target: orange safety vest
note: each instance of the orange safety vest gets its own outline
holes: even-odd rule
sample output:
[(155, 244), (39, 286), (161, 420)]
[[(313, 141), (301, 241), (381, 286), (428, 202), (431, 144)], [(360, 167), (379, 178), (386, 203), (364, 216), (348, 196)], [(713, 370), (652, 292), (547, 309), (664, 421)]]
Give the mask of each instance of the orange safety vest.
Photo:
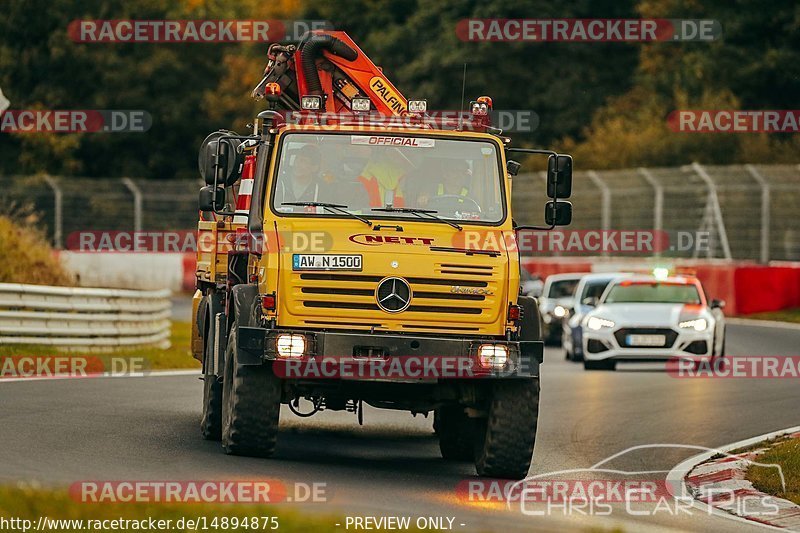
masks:
[[(380, 185), (376, 176), (368, 178), (362, 175), (357, 178), (362, 184), (367, 192), (371, 208), (372, 207), (379, 207), (383, 206), (383, 198)], [(404, 198), (401, 193), (396, 188), (394, 191), (394, 207), (404, 207), (405, 205)]]

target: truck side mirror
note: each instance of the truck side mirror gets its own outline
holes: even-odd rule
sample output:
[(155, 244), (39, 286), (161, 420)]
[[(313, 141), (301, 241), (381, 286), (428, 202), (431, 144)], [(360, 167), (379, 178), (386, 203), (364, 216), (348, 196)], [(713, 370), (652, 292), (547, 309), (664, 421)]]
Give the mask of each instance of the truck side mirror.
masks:
[(200, 189), (198, 202), (200, 211), (208, 212), (221, 209), (224, 205), (225, 199), (225, 190), (221, 188), (214, 189), (213, 184)]
[(710, 303), (710, 307), (713, 308), (722, 309), (725, 307), (726, 303), (724, 300), (716, 299), (712, 299)]
[(517, 176), (522, 165), (518, 162), (513, 160), (508, 160), (507, 163), (507, 171), (510, 176)]
[(572, 204), (569, 202), (556, 201), (558, 202), (548, 202), (545, 206), (545, 221), (548, 226), (565, 226), (570, 224), (572, 220)]
[(238, 147), (239, 142), (233, 139), (223, 137), (236, 134), (232, 132), (222, 131), (217, 131), (206, 137), (201, 146), (198, 158), (198, 165), (200, 173), (207, 185), (215, 185), (226, 187), (231, 186), (239, 179), (244, 158), (243, 154), (239, 152)]
[(547, 196), (550, 198), (570, 198), (572, 189), (572, 157), (569, 155), (561, 155), (555, 156), (551, 155), (548, 160), (547, 181)]

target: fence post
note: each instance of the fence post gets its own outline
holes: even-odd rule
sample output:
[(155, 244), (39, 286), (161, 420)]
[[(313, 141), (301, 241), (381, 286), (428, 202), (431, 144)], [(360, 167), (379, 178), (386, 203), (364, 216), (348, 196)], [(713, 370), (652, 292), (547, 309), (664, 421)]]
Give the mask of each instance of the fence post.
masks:
[(726, 230), (724, 223), (718, 198), (716, 185), (710, 176), (702, 166), (698, 162), (693, 162), (691, 167), (706, 184), (709, 190), (709, 199), (717, 224), (717, 230), (719, 233), (720, 242), (722, 246), (725, 259), (731, 260), (732, 257)]
[[(643, 178), (654, 188), (655, 195), (654, 200), (654, 230), (659, 236), (663, 228), (663, 210), (664, 190), (661, 184), (652, 174), (649, 170), (641, 166), (638, 171)], [(657, 257), (661, 256), (660, 247), (656, 247), (653, 254)]]
[(770, 223), (771, 215), (770, 211), (771, 201), (771, 192), (769, 184), (757, 168), (750, 163), (744, 166), (753, 178), (761, 187), (761, 236), (760, 261), (765, 264), (769, 262), (769, 253)]
[(44, 175), (43, 179), (52, 190), (54, 195), (54, 225), (53, 244), (56, 249), (61, 249), (63, 244), (63, 194), (58, 182), (49, 175)]
[[(591, 181), (600, 189), (601, 193), (602, 210), (601, 213), (601, 228), (605, 233), (610, 229), (611, 193), (610, 189), (603, 179), (599, 175), (595, 170), (588, 170), (587, 174)], [(603, 250), (602, 253), (604, 256), (608, 254), (608, 250)]]
[(141, 232), (142, 228), (142, 195), (141, 191), (135, 183), (129, 178), (122, 178), (122, 183), (132, 192), (134, 199), (134, 232)]

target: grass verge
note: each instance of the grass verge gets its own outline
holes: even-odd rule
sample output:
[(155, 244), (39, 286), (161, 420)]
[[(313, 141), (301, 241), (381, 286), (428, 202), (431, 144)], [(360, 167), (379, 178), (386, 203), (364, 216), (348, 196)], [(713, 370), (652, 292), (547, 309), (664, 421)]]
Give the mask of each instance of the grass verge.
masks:
[[(62, 532), (147, 529), (147, 520), (170, 520), (168, 527), (158, 529), (165, 531), (203, 531), (203, 522), (196, 528), (186, 520), (204, 520), (208, 530), (247, 531), (277, 529), (281, 531), (331, 531), (336, 529), (335, 524), (343, 520), (321, 515), (312, 515), (291, 509), (277, 509), (273, 506), (253, 504), (213, 504), (125, 503), (80, 503), (71, 498), (66, 490), (45, 490), (32, 488), (0, 487), (0, 524), (3, 518), (29, 520), (29, 529), (36, 529), (41, 516), (51, 520), (50, 527), (43, 526), (45, 530)], [(144, 520), (145, 528), (135, 527), (130, 523), (124, 528), (122, 520)], [(87, 527), (89, 519), (94, 522), (99, 527)], [(218, 527), (211, 527), (215, 518)], [(257, 527), (252, 527), (254, 517)], [(111, 520), (120, 520), (116, 525)], [(223, 527), (224, 518), (227, 527)], [(65, 520), (59, 523), (53, 520)], [(24, 522), (16, 522), (21, 526)]]
[[(191, 326), (190, 322), (172, 322), (171, 331), (171, 344), (169, 348), (165, 349), (153, 347), (133, 348), (116, 351), (83, 353), (77, 352), (69, 353), (65, 352), (64, 355), (85, 355), (103, 362), (103, 369), (111, 369), (111, 359), (126, 360), (142, 359), (144, 370), (185, 369), (200, 368), (200, 363), (192, 357), (190, 352)], [(47, 356), (59, 353), (55, 347), (36, 345), (0, 345), (0, 359), (12, 357), (31, 356)], [(1, 374), (0, 377), (9, 377)]]
[(763, 464), (776, 464), (780, 466), (785, 477), (786, 491), (783, 490), (779, 476), (775, 468), (761, 467), (754, 465), (747, 469), (746, 477), (758, 490), (793, 502), (800, 505), (800, 438), (791, 438), (777, 441), (768, 451), (758, 456), (756, 460)]

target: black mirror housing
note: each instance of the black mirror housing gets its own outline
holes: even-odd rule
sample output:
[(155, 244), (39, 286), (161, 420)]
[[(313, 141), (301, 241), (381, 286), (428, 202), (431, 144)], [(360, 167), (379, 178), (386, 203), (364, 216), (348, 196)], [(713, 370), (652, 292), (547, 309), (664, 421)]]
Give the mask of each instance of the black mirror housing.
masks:
[(214, 189), (213, 184), (200, 189), (198, 202), (200, 211), (209, 212), (222, 209), (225, 201), (225, 190), (221, 188)]
[(238, 152), (238, 146), (241, 142), (234, 139), (225, 139), (226, 136), (237, 135), (233, 132), (221, 130), (208, 135), (201, 145), (198, 160), (198, 165), (200, 173), (207, 185), (228, 187), (232, 185), (239, 179), (244, 158), (243, 153)]
[(722, 309), (725, 307), (726, 303), (724, 300), (714, 299), (712, 299), (710, 303), (710, 307), (713, 308)]
[(512, 160), (508, 160), (506, 166), (508, 174), (513, 177), (518, 175), (521, 165), (519, 162)]
[(569, 202), (556, 201), (558, 202), (548, 202), (545, 206), (545, 223), (549, 226), (566, 226), (570, 224), (572, 220), (572, 204)]
[(547, 197), (552, 198), (565, 199), (571, 197), (572, 187), (572, 174), (573, 160), (571, 155), (561, 155), (555, 156), (551, 155), (548, 160), (547, 181)]

